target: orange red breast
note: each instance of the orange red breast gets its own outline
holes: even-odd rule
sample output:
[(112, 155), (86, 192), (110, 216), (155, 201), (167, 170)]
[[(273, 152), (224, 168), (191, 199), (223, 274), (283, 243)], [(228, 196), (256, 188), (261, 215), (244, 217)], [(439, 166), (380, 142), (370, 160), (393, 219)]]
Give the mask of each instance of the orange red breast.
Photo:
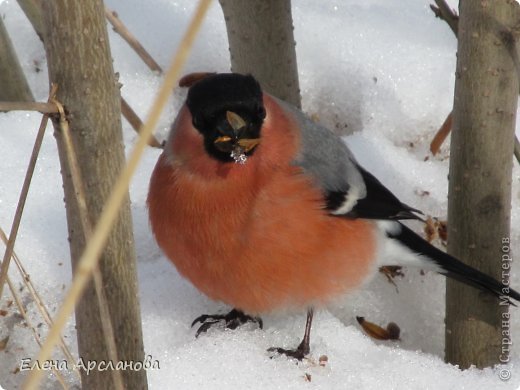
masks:
[(249, 314), (257, 314), (287, 307), (301, 307), (325, 303), (336, 296), (360, 286), (375, 270), (376, 234), (373, 222), (330, 216), (324, 208), (323, 195), (308, 176), (291, 163), (300, 141), (293, 118), (289, 117), (269, 96), (264, 94), (264, 102), (267, 114), (262, 130), (261, 143), (245, 165), (218, 162), (205, 152), (202, 137), (191, 123), (191, 115), (186, 107), (182, 108), (169, 141), (153, 172), (148, 200), (151, 227), (159, 245), (181, 274), (212, 299), (222, 301)]

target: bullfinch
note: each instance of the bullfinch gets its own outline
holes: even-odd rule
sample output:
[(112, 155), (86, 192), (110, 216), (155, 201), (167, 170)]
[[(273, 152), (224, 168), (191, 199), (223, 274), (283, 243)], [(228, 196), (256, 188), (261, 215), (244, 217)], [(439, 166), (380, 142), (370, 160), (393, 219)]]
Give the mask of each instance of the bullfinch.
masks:
[(487, 275), (466, 265), (428, 243), (400, 221), (408, 219), (421, 219), (420, 211), (403, 203), (375, 177), (361, 166), (343, 141), (329, 130), (313, 122), (296, 108), (262, 91), (258, 82), (251, 75), (229, 74), (210, 74), (192, 82), (186, 100), (173, 124), (163, 151), (153, 171), (147, 200), (152, 231), (159, 245), (180, 273), (211, 299), (223, 302), (235, 308), (227, 315), (202, 315), (193, 322), (201, 322), (197, 335), (221, 320), (231, 329), (251, 319), (261, 325), (260, 314), (288, 308), (306, 309), (308, 314), (304, 337), (297, 349), (274, 348), (270, 350), (300, 359), (309, 353), (309, 340), (314, 307), (325, 305), (335, 298), (361, 287), (385, 265), (414, 266), (432, 270), (498, 296), (519, 300), (520, 294)]

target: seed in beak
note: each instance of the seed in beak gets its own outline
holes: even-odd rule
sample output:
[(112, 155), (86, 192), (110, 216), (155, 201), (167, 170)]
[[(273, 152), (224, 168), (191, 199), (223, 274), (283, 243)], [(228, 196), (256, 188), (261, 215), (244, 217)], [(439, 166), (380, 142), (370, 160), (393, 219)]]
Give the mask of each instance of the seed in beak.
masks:
[(245, 152), (248, 152), (257, 146), (260, 142), (260, 138), (252, 139), (247, 139), (243, 138), (245, 139), (239, 139), (237, 143), (238, 143), (239, 146), (243, 148)]
[(232, 128), (235, 132), (235, 133), (242, 129), (242, 128), (246, 127), (246, 123), (243, 118), (242, 118), (237, 114), (231, 111), (227, 111), (226, 114), (226, 118)]
[(214, 142), (215, 143), (220, 143), (229, 142), (233, 139), (231, 137), (227, 136), (221, 136), (217, 138), (216, 138)]

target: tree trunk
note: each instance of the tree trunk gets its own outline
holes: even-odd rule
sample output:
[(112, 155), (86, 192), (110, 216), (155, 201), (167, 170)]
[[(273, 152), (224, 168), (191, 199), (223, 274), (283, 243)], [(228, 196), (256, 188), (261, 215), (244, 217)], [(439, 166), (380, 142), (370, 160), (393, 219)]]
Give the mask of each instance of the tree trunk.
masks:
[[(476, 268), (508, 284), (510, 260), (509, 243), (512, 168), (514, 133), (519, 85), (515, 68), (518, 62), (513, 38), (508, 31), (518, 20), (518, 4), (511, 0), (484, 1), (480, 0), (461, 0), (458, 42), (458, 58), (457, 62), (449, 179), (448, 236), (448, 252)], [(473, 364), (479, 367), (486, 367), (507, 359), (509, 320), (507, 300), (500, 300), (454, 281), (447, 280), (446, 301), (446, 360), (465, 369)]]
[(267, 92), (300, 108), (301, 104), (291, 9), (291, 0), (253, 0), (249, 1), (237, 0), (220, 0), (226, 22), (231, 58), (231, 68), (233, 72), (251, 74), (257, 78)]
[(15, 52), (1, 16), (0, 17), (0, 101), (32, 101), (34, 100), (33, 96)]
[[(54, 0), (43, 2), (46, 34), (45, 40), (50, 82), (58, 84), (58, 99), (65, 107), (70, 122), (71, 134), (84, 181), (90, 220), (93, 225), (97, 221), (114, 182), (124, 163), (119, 92), (113, 70), (102, 0), (82, 1)], [(129, 200), (124, 206), (109, 238), (99, 264), (114, 330), (118, 358), (122, 361), (143, 361), (144, 356), (136, 273), (136, 263)], [(76, 318), (79, 353), (84, 362), (108, 360), (97, 299), (92, 281), (76, 309)], [(85, 243), (69, 169), (59, 129), (55, 126), (63, 177), (71, 253), (73, 269), (83, 251)], [(82, 370), (82, 384), (84, 389), (114, 389), (111, 372), (94, 370), (88, 375)], [(127, 370), (122, 371), (125, 389), (147, 389), (146, 372)]]

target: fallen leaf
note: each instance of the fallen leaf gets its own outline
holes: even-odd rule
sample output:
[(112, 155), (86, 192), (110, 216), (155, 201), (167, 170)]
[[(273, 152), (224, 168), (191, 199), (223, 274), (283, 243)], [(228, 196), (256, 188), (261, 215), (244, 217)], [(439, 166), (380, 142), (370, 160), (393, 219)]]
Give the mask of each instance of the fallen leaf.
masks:
[(371, 337), (378, 340), (398, 340), (400, 335), (400, 329), (398, 325), (393, 322), (391, 322), (388, 324), (386, 329), (378, 325), (371, 322), (365, 320), (364, 317), (356, 317), (358, 322), (366, 333)]

